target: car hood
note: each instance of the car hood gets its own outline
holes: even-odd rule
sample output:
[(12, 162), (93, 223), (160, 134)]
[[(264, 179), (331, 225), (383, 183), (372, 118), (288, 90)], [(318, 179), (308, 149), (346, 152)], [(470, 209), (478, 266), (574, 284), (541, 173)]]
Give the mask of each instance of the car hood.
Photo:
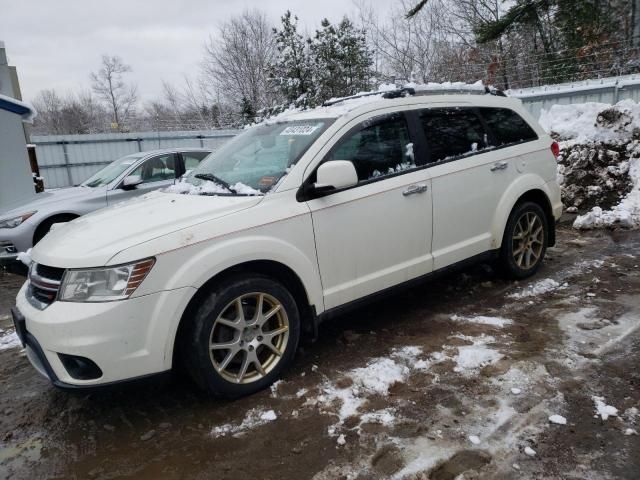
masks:
[(106, 187), (91, 188), (87, 187), (71, 187), (54, 190), (51, 190), (36, 194), (32, 201), (26, 203), (22, 203), (18, 205), (12, 205), (0, 212), (0, 218), (15, 216), (28, 212), (45, 208), (49, 209), (54, 202), (68, 201), (79, 198), (106, 194)]
[(239, 196), (208, 196), (186, 195), (154, 192), (86, 215), (68, 223), (57, 225), (33, 250), (31, 256), (36, 262), (51, 266), (65, 268), (80, 268), (106, 265), (119, 252), (150, 240), (257, 205), (263, 197)]

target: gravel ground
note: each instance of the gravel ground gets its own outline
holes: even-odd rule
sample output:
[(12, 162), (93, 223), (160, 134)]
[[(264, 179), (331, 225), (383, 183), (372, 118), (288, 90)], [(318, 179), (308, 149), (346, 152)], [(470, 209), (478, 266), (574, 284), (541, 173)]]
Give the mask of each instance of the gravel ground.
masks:
[[(209, 400), (179, 376), (91, 393), (68, 393), (53, 388), (32, 369), (18, 346), (0, 347), (0, 478), (25, 479), (39, 478), (294, 479), (367, 479), (638, 478), (640, 467), (640, 391), (640, 232), (577, 232), (562, 225), (557, 247), (549, 250), (547, 262), (535, 278), (521, 283), (499, 281), (488, 267), (479, 266), (428, 283), (324, 324), (318, 342), (302, 349), (294, 366), (274, 388), (232, 403)], [(23, 278), (0, 273), (0, 329), (11, 332), (6, 316)]]

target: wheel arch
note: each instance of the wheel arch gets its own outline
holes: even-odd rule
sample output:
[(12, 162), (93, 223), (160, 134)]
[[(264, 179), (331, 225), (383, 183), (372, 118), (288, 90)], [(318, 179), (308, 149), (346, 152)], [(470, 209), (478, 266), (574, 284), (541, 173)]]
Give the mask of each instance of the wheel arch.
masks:
[(548, 247), (554, 246), (556, 241), (555, 220), (550, 199), (551, 195), (546, 184), (534, 178), (521, 177), (521, 181), (515, 183), (504, 193), (494, 217), (492, 230), (493, 248), (497, 249), (501, 247), (506, 226), (511, 213), (516, 206), (526, 201), (531, 201), (539, 205), (544, 211), (547, 217), (549, 231), (548, 240)]
[(40, 220), (34, 231), (32, 239), (32, 245), (37, 244), (36, 239), (40, 239), (43, 237), (39, 237), (45, 225), (51, 223), (59, 223), (71, 221), (81, 216), (79, 214), (71, 212), (62, 212), (50, 215)]
[(284, 285), (292, 295), (299, 310), (301, 323), (301, 339), (314, 340), (317, 335), (317, 314), (307, 290), (301, 278), (288, 266), (280, 262), (272, 260), (250, 260), (227, 268), (217, 273), (204, 283), (191, 298), (180, 319), (172, 345), (172, 365), (176, 365), (177, 357), (180, 347), (180, 342), (188, 323), (188, 319), (192, 317), (201, 301), (219, 284), (232, 277), (240, 275), (255, 274), (271, 278)]

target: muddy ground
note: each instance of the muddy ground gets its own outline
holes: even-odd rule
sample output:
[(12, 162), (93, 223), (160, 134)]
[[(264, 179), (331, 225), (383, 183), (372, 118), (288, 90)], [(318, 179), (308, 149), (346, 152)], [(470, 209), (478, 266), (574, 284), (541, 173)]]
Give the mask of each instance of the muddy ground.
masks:
[[(499, 280), (488, 267), (480, 266), (433, 281), (323, 325), (318, 342), (301, 350), (294, 366), (274, 389), (234, 402), (213, 401), (198, 392), (189, 381), (176, 377), (92, 393), (70, 393), (57, 390), (34, 371), (18, 347), (0, 349), (0, 478), (280, 479), (387, 478), (477, 479), (536, 478), (640, 478), (640, 464), (640, 366), (640, 232), (578, 232), (561, 225), (556, 248), (550, 249), (545, 265), (533, 280), (517, 283)], [(8, 329), (7, 311), (22, 279), (0, 273), (0, 329)], [(596, 415), (596, 398), (618, 410), (614, 416)], [(566, 417), (566, 425), (549, 422), (551, 414)], [(385, 379), (393, 371), (397, 381)]]

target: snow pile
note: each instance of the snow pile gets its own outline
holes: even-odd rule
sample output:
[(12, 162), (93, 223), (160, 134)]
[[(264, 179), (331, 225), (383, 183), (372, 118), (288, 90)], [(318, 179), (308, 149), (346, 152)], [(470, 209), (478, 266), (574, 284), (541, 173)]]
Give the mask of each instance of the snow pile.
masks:
[(256, 409), (250, 409), (243, 420), (240, 424), (226, 424), (213, 428), (210, 434), (215, 437), (223, 437), (229, 435), (236, 437), (242, 436), (245, 433), (250, 430), (276, 420), (277, 416), (274, 410), (263, 411)]
[(542, 295), (553, 291), (567, 288), (569, 284), (565, 283), (561, 284), (555, 280), (547, 278), (529, 285), (520, 292), (515, 293), (508, 295), (509, 298), (520, 299)]
[(465, 322), (481, 324), (494, 326), (502, 328), (503, 327), (512, 324), (512, 320), (499, 317), (479, 316), (475, 316), (471, 317), (465, 316), (452, 315), (449, 319), (455, 322)]
[(14, 331), (4, 331), (0, 329), (0, 350), (8, 349), (18, 347), (22, 346), (21, 345), (20, 341), (17, 335)]
[(581, 213), (574, 223), (575, 227), (581, 229), (619, 226), (629, 228), (640, 226), (640, 105), (630, 100), (625, 100), (613, 106), (597, 103), (552, 106), (550, 110), (542, 113), (540, 123), (547, 131), (561, 142), (561, 155), (559, 159), (558, 177), (562, 187), (562, 199), (568, 211)]
[(617, 416), (618, 412), (617, 408), (606, 404), (604, 397), (593, 396), (592, 399), (594, 403), (595, 407), (596, 415), (600, 416), (602, 420), (607, 420), (611, 416)]

